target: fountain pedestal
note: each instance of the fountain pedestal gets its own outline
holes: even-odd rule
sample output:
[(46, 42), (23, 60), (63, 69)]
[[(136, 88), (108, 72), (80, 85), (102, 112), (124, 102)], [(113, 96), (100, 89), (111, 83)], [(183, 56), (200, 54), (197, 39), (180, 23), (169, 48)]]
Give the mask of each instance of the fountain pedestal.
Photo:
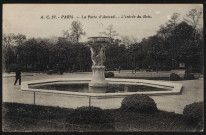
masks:
[(89, 81), (89, 86), (94, 88), (97, 87), (101, 88), (106, 87), (108, 86), (108, 82), (105, 80), (105, 76), (104, 74), (105, 70), (105, 66), (102, 64), (104, 63), (106, 59), (105, 52), (106, 48), (105, 46), (110, 43), (110, 38), (106, 37), (90, 37), (88, 42), (88, 46), (90, 47), (91, 54), (91, 58), (93, 63), (92, 70), (92, 78), (90, 83)]
[(92, 79), (90, 83), (89, 81), (89, 86), (92, 87), (107, 87), (108, 85), (108, 83), (105, 79), (105, 75), (104, 74), (105, 70), (105, 66), (92, 66), (92, 71), (93, 75), (92, 73)]

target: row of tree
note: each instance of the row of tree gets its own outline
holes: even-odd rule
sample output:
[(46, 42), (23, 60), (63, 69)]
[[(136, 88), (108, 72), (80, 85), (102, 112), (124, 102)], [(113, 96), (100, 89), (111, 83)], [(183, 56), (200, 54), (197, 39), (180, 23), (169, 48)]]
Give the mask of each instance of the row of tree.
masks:
[[(114, 38), (119, 34), (114, 30), (113, 25), (109, 25), (105, 32), (99, 33), (109, 37), (111, 41), (111, 44), (107, 46), (105, 66), (106, 66), (108, 70), (113, 70), (119, 66), (123, 69), (146, 68), (150, 67), (155, 70), (169, 70), (172, 68), (177, 68), (179, 63), (185, 63), (187, 67), (192, 67), (198, 69), (202, 69), (203, 65), (203, 30), (198, 28), (199, 20), (202, 14), (203, 13), (194, 9), (187, 14), (186, 18), (181, 22), (179, 18), (180, 14), (174, 13), (169, 21), (165, 24), (160, 26), (160, 28), (156, 34), (148, 38), (144, 38), (141, 42), (137, 42), (136, 38), (132, 38), (124, 37), (120, 40)], [(80, 70), (81, 71), (91, 71), (91, 56), (89, 48), (86, 43), (79, 43), (80, 38), (85, 35), (82, 25), (79, 21), (73, 21), (69, 30), (63, 32), (63, 36), (59, 37), (55, 40), (51, 38), (46, 39), (36, 38), (26, 39), (26, 36), (21, 34), (16, 35), (14, 34), (3, 35), (3, 65), (5, 70), (9, 71), (14, 68), (19, 66), (27, 70), (34, 70), (45, 71), (56, 66), (61, 66), (63, 70), (70, 71)]]
[(198, 27), (200, 18), (202, 17), (202, 12), (195, 9), (192, 9), (186, 16), (182, 22), (180, 19), (180, 13), (174, 13), (169, 21), (165, 24), (160, 26), (160, 28), (155, 35), (142, 40), (141, 42), (137, 43), (130, 44), (128, 49), (129, 51), (130, 57), (133, 62), (130, 62), (133, 64), (132, 67), (136, 67), (137, 66), (142, 68), (146, 68), (148, 66), (155, 70), (169, 70), (172, 68), (177, 68), (179, 65), (179, 63), (184, 63), (187, 68), (192, 68), (201, 71), (203, 68), (203, 29)]

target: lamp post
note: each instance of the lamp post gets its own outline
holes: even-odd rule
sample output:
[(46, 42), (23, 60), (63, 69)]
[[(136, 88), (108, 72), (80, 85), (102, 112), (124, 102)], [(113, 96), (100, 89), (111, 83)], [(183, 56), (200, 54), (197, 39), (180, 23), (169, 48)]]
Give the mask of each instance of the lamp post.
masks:
[(105, 66), (102, 64), (105, 62), (106, 58), (105, 54), (106, 46), (106, 45), (110, 43), (110, 38), (108, 37), (90, 37), (88, 42), (88, 46), (90, 47), (92, 63), (93, 63), (92, 68), (92, 78), (90, 82), (89, 81), (89, 86), (92, 87), (106, 87), (108, 86), (108, 82), (105, 80), (105, 76), (104, 74), (105, 70)]

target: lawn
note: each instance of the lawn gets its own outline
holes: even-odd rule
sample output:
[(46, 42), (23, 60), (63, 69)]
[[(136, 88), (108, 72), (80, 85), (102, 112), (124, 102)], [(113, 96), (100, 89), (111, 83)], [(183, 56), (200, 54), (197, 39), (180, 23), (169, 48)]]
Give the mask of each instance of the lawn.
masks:
[[(92, 125), (81, 126), (77, 125), (72, 125), (66, 122), (66, 118), (74, 109), (66, 108), (55, 107), (41, 106), (24, 104), (14, 103), (3, 103), (3, 109), (2, 107), (3, 115), (3, 131), (7, 132), (22, 131), (35, 131), (39, 132), (44, 131), (49, 132), (58, 131), (56, 132), (79, 131), (98, 131), (98, 126)], [(160, 111), (153, 113), (142, 113), (126, 112), (120, 109), (107, 109), (106, 112), (110, 113), (114, 120), (114, 128), (109, 130), (110, 131), (118, 132), (119, 131), (194, 131), (196, 127), (186, 124), (183, 120), (183, 115), (164, 111)]]

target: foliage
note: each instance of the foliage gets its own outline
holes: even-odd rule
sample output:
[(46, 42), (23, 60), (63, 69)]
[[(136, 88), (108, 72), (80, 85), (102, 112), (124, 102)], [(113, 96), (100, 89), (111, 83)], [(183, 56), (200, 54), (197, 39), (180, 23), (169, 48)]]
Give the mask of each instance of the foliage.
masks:
[(118, 32), (117, 34), (116, 29), (115, 31), (112, 24), (108, 26), (107, 27), (105, 32), (101, 32), (99, 33), (105, 35), (110, 38), (110, 42), (112, 43), (115, 36), (118, 36)]
[[(190, 66), (200, 72), (203, 66), (203, 48), (204, 44), (203, 35), (203, 29), (198, 29), (198, 25), (202, 16), (202, 12), (195, 9), (193, 9), (186, 15), (185, 21), (181, 21), (179, 17), (180, 13), (173, 13), (167, 23), (161, 25), (157, 33), (147, 38), (143, 38), (141, 42), (139, 42), (133, 37), (123, 36), (121, 40), (117, 39), (106, 47), (106, 60), (104, 64), (108, 70), (114, 70), (120, 66), (123, 69), (134, 69), (137, 67), (146, 69), (150, 66), (153, 71), (165, 70), (169, 70), (174, 68), (178, 68), (179, 63), (185, 63), (186, 67), (190, 67)], [(70, 28), (63, 32), (63, 36), (59, 37), (54, 37), (47, 39), (34, 38), (26, 39), (26, 36), (21, 34), (4, 34), (2, 40), (2, 47), (3, 53), (2, 58), (4, 69), (8, 70), (14, 66), (19, 64), (24, 66), (24, 69), (38, 70), (43, 71), (50, 69), (58, 65), (64, 65), (64, 70), (69, 72), (76, 71), (91, 71), (91, 66), (92, 64), (89, 47), (84, 43), (79, 43), (80, 38), (85, 35), (81, 22), (77, 21), (73, 21)], [(111, 23), (102, 34), (108, 36), (113, 40), (118, 34), (115, 30), (113, 25)]]
[(12, 103), (3, 103), (3, 110), (5, 111), (3, 115), (9, 117), (15, 117), (37, 119), (42, 119), (40, 120), (49, 119), (63, 118), (69, 113), (66, 113), (72, 110), (72, 109), (56, 107), (42, 106), (32, 105), (28, 104)]
[(134, 68), (138, 66), (139, 68), (141, 65), (141, 61), (138, 61), (144, 57), (144, 55), (142, 51), (142, 46), (140, 44), (134, 43), (136, 44), (131, 44), (128, 49), (128, 59), (130, 60), (131, 64), (132, 65), (130, 65), (132, 69), (136, 69)]
[(113, 123), (113, 120), (110, 114), (106, 113), (105, 111), (98, 107), (92, 107), (94, 106), (89, 107), (85, 106), (84, 107), (80, 107), (75, 109), (72, 113), (67, 116), (66, 122), (70, 123), (71, 124), (85, 125), (86, 124), (100, 124)]
[(17, 35), (10, 33), (12, 34), (5, 35), (7, 34), (3, 34), (2, 40), (3, 42), (2, 41), (3, 56), (2, 54), (3, 66), (5, 67), (2, 69), (10, 72), (10, 69), (11, 71), (13, 65), (15, 65), (18, 60), (19, 57), (18, 46), (21, 46), (26, 40), (26, 36), (21, 34), (17, 34)]
[(133, 94), (135, 95), (131, 95), (126, 97), (122, 100), (121, 107), (123, 110), (137, 112), (153, 112), (157, 111), (157, 109), (156, 104), (153, 99), (146, 95), (145, 95)]
[(194, 9), (190, 10), (188, 14), (185, 16), (188, 17), (183, 19), (193, 26), (194, 30), (199, 24), (199, 19), (202, 17), (203, 13), (200, 9), (199, 12), (197, 9)]
[[(71, 43), (70, 41), (66, 40), (63, 38), (58, 38), (56, 42), (49, 42), (51, 41), (44, 39), (40, 39), (32, 38), (26, 40), (20, 45), (8, 45), (4, 48), (3, 49), (3, 63), (5, 67), (6, 70), (9, 70), (12, 66), (20, 64), (25, 71), (33, 70), (42, 71), (53, 69), (57, 66), (62, 65), (64, 71), (80, 70), (81, 71), (89, 71), (91, 67), (90, 51), (88, 47), (83, 44), (78, 43), (78, 44)], [(20, 43), (20, 39), (18, 42)]]
[[(116, 70), (114, 69), (120, 66), (123, 68), (126, 68), (126, 61), (128, 60), (127, 57), (128, 57), (127, 54), (127, 50), (125, 46), (121, 45), (120, 46), (117, 44), (109, 44), (111, 45), (107, 46), (106, 51), (106, 60), (104, 64), (107, 69), (110, 70)], [(125, 55), (122, 55), (123, 54)]]
[(110, 78), (114, 77), (114, 73), (112, 72), (106, 72), (105, 74), (105, 78)]
[[(94, 125), (88, 126), (78, 126), (74, 124), (69, 127), (70, 128), (65, 129), (65, 120), (66, 116), (67, 116), (73, 112), (73, 109), (56, 107), (43, 106), (27, 104), (12, 103), (8, 103), (2, 102), (2, 130), (5, 132), (20, 132), (24, 131), (41, 132), (64, 132), (67, 130), (70, 132), (77, 131), (75, 132), (95, 131), (93, 130), (106, 132), (105, 128), (99, 128)], [(124, 111), (120, 109), (109, 109), (104, 111), (110, 114), (113, 119), (114, 117), (114, 127), (112, 131), (117, 132), (127, 131), (131, 132), (138, 131), (181, 131), (194, 131), (194, 127), (185, 123), (182, 114), (177, 114), (172, 112), (160, 111), (153, 114), (143, 113), (130, 112)]]
[(132, 36), (122, 36), (121, 38), (121, 42), (126, 46), (128, 46), (132, 44), (138, 43), (138, 41), (137, 43), (138, 39), (133, 37), (134, 36), (130, 37)]
[(72, 40), (72, 42), (77, 43), (78, 43), (80, 38), (81, 38), (81, 36), (86, 34), (83, 30), (81, 22), (77, 21), (73, 21), (71, 25), (71, 32), (70, 36)]
[(203, 102), (195, 102), (193, 103), (185, 106), (185, 107), (183, 111), (183, 114), (185, 122), (189, 124), (195, 125), (199, 123), (199, 122), (203, 122), (204, 111), (203, 110), (204, 105)]
[(4, 68), (8, 71), (12, 70), (11, 69), (11, 67), (15, 62), (16, 57), (14, 51), (13, 53), (13, 49), (12, 48), (14, 47), (10, 47), (7, 49), (3, 49), (3, 56), (1, 57), (3, 57), (2, 61), (3, 59), (3, 64), (5, 67)]
[(170, 80), (173, 81), (179, 81), (180, 80), (180, 76), (174, 73), (171, 73), (170, 76)]

